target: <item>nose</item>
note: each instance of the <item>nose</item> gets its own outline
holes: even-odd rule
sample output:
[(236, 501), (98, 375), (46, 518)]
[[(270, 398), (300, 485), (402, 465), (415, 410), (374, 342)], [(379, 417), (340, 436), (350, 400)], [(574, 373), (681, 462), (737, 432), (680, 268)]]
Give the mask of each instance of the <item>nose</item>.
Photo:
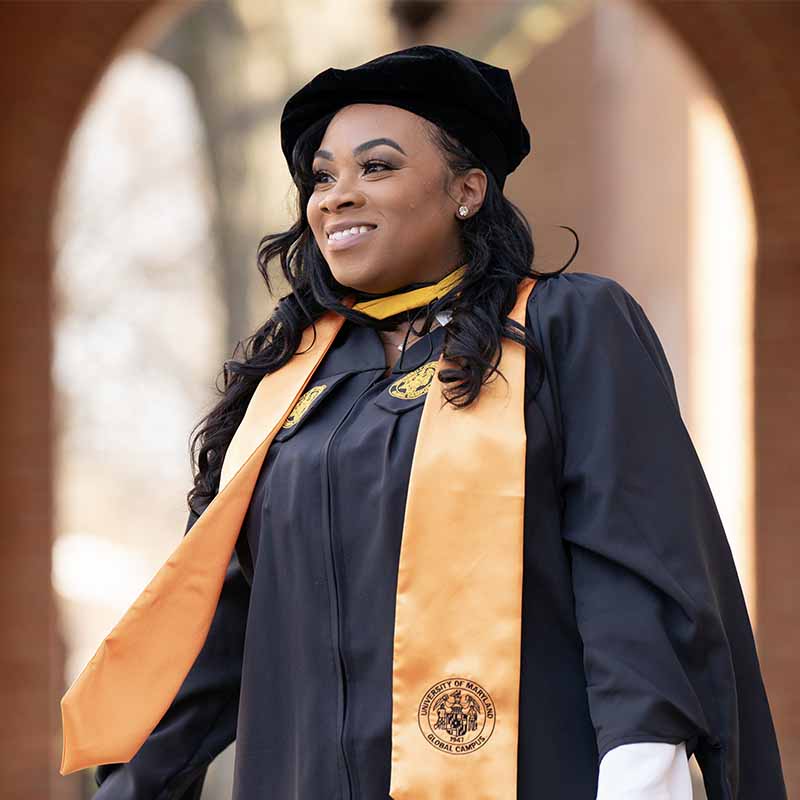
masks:
[(320, 210), (324, 213), (330, 213), (335, 212), (344, 207), (360, 207), (364, 202), (363, 194), (344, 179), (340, 177), (335, 186), (329, 189), (324, 195), (319, 205)]

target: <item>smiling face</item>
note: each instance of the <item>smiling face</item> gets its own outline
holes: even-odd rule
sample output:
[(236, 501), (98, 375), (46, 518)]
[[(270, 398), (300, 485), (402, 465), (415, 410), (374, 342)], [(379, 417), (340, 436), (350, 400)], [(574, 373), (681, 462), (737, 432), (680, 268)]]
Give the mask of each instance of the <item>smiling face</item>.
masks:
[[(458, 206), (464, 202), (474, 215), (485, 191), (485, 174), (476, 169), (446, 186), (446, 167), (441, 153), (425, 134), (423, 118), (393, 105), (358, 103), (343, 108), (332, 118), (311, 164), (316, 183), (307, 205), (308, 223), (336, 281), (346, 286), (371, 293), (384, 293), (413, 282), (438, 280), (461, 264)], [(370, 225), (370, 230), (339, 241), (328, 241), (328, 230), (346, 225)]]

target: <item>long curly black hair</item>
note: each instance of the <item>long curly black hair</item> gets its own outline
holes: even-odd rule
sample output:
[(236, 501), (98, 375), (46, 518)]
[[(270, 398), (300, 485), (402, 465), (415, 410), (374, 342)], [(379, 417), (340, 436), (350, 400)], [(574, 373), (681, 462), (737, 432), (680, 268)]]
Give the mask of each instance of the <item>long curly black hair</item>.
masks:
[[(518, 283), (526, 276), (546, 278), (563, 272), (578, 252), (577, 233), (566, 225), (576, 238), (576, 246), (569, 260), (558, 271), (541, 273), (533, 270), (534, 246), (531, 227), (521, 210), (505, 196), (491, 173), (470, 150), (434, 123), (422, 119), (424, 132), (441, 153), (446, 166), (444, 190), (451, 179), (477, 167), (485, 172), (488, 180), (484, 201), (478, 212), (461, 223), (462, 257), (458, 263), (467, 265), (461, 280), (445, 295), (413, 313), (409, 310), (380, 321), (343, 304), (343, 297), (355, 294), (356, 300), (372, 296), (336, 282), (310, 228), (305, 209), (315, 186), (310, 163), (335, 112), (321, 118), (298, 139), (292, 154), (293, 173), (296, 190), (296, 220), (287, 231), (265, 235), (259, 243), (257, 263), (269, 293), (273, 294), (268, 266), (276, 255), (292, 291), (279, 299), (269, 319), (248, 338), (238, 343), (232, 356), (221, 368), (222, 388), (217, 377), (218, 403), (191, 430), (189, 445), (194, 484), (186, 497), (191, 510), (199, 514), (218, 492), (222, 460), (261, 377), (282, 367), (297, 352), (304, 329), (331, 308), (356, 324), (383, 330), (395, 329), (401, 320), (412, 322), (424, 311), (424, 320), (416, 335), (427, 333), (437, 313), (450, 312), (443, 345), (443, 355), (458, 366), (438, 371), (438, 377), (443, 383), (443, 398), (459, 407), (471, 404), (494, 372), (504, 378), (498, 368), (504, 336), (534, 351), (539, 364), (543, 364), (542, 354), (528, 331), (507, 317), (516, 300)], [(235, 360), (241, 350), (242, 360)]]

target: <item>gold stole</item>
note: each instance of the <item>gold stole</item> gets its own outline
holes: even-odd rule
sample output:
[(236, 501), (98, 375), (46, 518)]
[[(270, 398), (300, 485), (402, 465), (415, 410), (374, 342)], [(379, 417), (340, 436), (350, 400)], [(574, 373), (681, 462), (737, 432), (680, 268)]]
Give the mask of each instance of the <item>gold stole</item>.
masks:
[[(466, 793), (476, 800), (512, 800), (516, 799), (526, 441), (524, 413), (525, 348), (505, 339), (499, 367), (508, 383), (496, 375), (482, 387), (476, 402), (461, 410), (442, 400), (440, 382), (432, 377), (423, 407), (410, 473), (399, 566), (394, 637), (391, 781), (392, 800), (448, 800)], [(217, 495), (110, 633), (61, 699), (63, 746), (60, 774), (65, 775), (93, 765), (130, 761), (167, 711), (206, 640), (226, 572), (267, 450), (327, 352), (345, 318), (328, 311), (315, 324), (304, 329), (298, 352), (280, 369), (261, 379), (227, 450)], [(510, 317), (524, 326), (527, 299), (537, 280), (528, 276), (521, 281)], [(441, 355), (436, 370), (449, 364)]]

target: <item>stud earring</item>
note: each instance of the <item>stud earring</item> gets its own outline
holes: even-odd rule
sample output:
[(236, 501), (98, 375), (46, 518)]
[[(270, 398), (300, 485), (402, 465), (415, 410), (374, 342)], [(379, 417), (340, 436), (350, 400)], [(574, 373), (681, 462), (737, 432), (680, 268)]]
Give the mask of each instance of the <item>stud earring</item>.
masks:
[(463, 217), (468, 216), (466, 215), (470, 212), (467, 206), (463, 205), (460, 205), (458, 211), (459, 215)]

